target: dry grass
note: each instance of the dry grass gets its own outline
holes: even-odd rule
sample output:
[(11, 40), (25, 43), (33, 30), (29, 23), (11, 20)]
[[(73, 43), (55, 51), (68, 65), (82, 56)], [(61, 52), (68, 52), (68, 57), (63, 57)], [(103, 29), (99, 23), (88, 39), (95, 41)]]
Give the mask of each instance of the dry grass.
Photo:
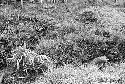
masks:
[[(46, 74), (46, 78), (45, 78), (41, 80), (40, 79), (38, 84), (51, 84), (52, 81), (53, 83), (54, 84), (61, 84), (59, 83), (64, 84), (123, 84), (125, 83), (124, 78), (125, 80), (124, 74), (125, 76), (125, 68), (124, 70), (125, 63), (121, 63), (120, 66), (119, 66), (115, 64), (112, 66), (110, 65), (106, 67), (103, 71), (100, 71), (97, 66), (89, 64), (85, 65), (83, 65), (79, 67), (76, 68), (71, 65), (67, 65), (63, 67), (57, 69), (53, 69), (53, 71)], [(36, 82), (35, 84), (37, 84)], [(43, 82), (40, 82), (41, 81)]]

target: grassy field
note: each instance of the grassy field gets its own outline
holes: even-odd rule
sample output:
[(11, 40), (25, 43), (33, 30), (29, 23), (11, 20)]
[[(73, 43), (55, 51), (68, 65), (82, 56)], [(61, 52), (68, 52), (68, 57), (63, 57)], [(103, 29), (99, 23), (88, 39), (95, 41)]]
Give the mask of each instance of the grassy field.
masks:
[(3, 84), (124, 84), (125, 82), (125, 69), (124, 71), (125, 65), (124, 61), (125, 59), (125, 42), (124, 38), (125, 34), (125, 15), (123, 5), (114, 5), (109, 2), (108, 3), (104, 2), (104, 3), (97, 0), (99, 2), (90, 2), (81, 0), (75, 1), (77, 0), (70, 0), (69, 2), (45, 3), (26, 3), (21, 7), (16, 7), (13, 5), (2, 5), (0, 8), (0, 83)]

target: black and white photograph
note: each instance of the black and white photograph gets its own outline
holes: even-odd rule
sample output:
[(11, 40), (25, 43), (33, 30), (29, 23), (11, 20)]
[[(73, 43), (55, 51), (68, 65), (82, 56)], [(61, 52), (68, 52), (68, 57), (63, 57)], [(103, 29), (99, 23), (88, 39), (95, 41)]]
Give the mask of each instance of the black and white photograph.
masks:
[(0, 0), (0, 84), (125, 84), (125, 0)]

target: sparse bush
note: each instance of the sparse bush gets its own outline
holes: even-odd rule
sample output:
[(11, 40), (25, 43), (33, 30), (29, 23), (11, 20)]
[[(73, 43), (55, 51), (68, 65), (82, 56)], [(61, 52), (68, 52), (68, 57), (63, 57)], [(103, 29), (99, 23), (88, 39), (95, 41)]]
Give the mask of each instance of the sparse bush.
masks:
[[(9, 65), (8, 65), (7, 69), (11, 69), (9, 71), (11, 76), (14, 77), (14, 80), (25, 82), (25, 83), (30, 82), (35, 82), (36, 78), (40, 76), (40, 75), (44, 75), (44, 73), (48, 70), (48, 66), (45, 65), (44, 62), (41, 62), (44, 60), (37, 58), (41, 56), (36, 57), (38, 56), (34, 56), (35, 54), (35, 52), (34, 54), (32, 50), (31, 54), (29, 51), (29, 55), (25, 50), (18, 49), (17, 51), (13, 52), (13, 56), (16, 56), (7, 60), (7, 63), (11, 64)], [(39, 59), (39, 61), (35, 60), (33, 59)], [(17, 64), (17, 60), (19, 63), (20, 64)], [(28, 54), (25, 54), (26, 53)]]

